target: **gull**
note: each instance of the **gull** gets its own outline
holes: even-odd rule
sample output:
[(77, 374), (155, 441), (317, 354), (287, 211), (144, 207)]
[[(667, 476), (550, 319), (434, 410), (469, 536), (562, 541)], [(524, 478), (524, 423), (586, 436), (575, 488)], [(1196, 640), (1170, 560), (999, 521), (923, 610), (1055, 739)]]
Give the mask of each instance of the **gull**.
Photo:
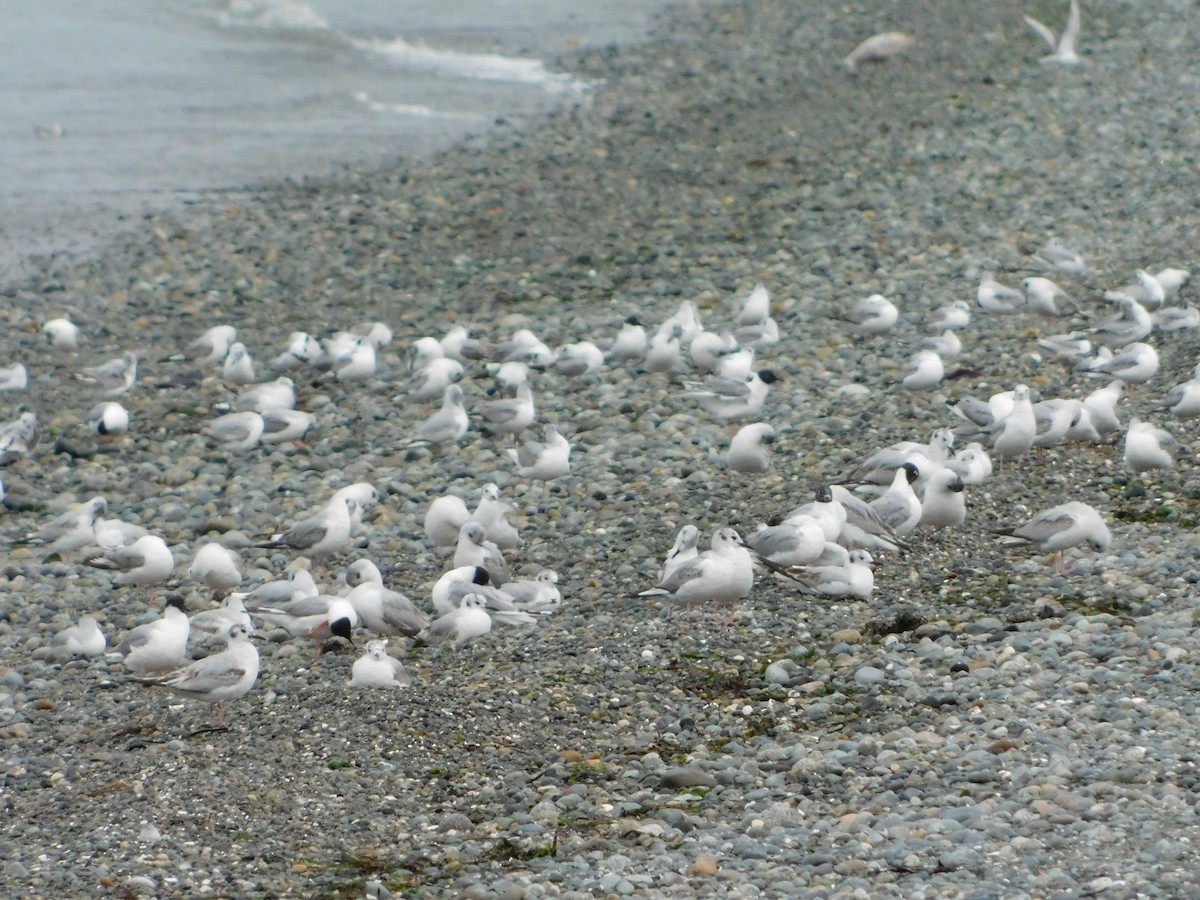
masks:
[(761, 283), (756, 283), (743, 301), (735, 322), (740, 326), (750, 326), (764, 323), (770, 316), (770, 296), (766, 287)]
[(103, 550), (130, 546), (138, 540), (149, 533), (145, 527), (115, 518), (97, 518), (94, 523), (93, 530), (93, 544)]
[(963, 344), (954, 329), (944, 329), (941, 334), (927, 337), (922, 340), (922, 347), (936, 353), (942, 357), (954, 357), (961, 353)]
[(444, 495), (433, 500), (426, 511), (423, 522), (423, 526), (426, 536), (434, 548), (441, 549), (455, 546), (463, 525), (470, 521), (471, 515), (465, 503), (460, 497), (453, 495)]
[(350, 687), (402, 687), (408, 685), (410, 680), (401, 662), (387, 654), (387, 641), (383, 639), (377, 639), (367, 642), (364, 654), (355, 661), (351, 669)]
[(842, 504), (834, 499), (832, 487), (822, 484), (815, 490), (814, 501), (800, 506), (790, 512), (783, 520), (787, 521), (801, 516), (810, 516), (821, 524), (827, 542), (836, 541), (848, 520), (847, 510)]
[(203, 583), (216, 594), (221, 595), (240, 586), (244, 577), (240, 569), (242, 561), (239, 554), (217, 543), (206, 543), (196, 550), (187, 574), (191, 579)]
[(970, 398), (964, 398), (951, 409), (978, 427), (974, 430), (965, 425), (956, 430), (959, 434), (980, 435), (990, 435), (992, 453), (1000, 458), (1022, 455), (1032, 448), (1037, 429), (1036, 422), (1028, 387), (1022, 384), (1014, 387), (1010, 396), (1007, 392), (991, 396), (987, 405)]
[(660, 331), (656, 332), (649, 341), (643, 361), (643, 366), (648, 372), (657, 373), (666, 373), (677, 370), (683, 367), (683, 361), (681, 345), (682, 327), (676, 322), (670, 331), (664, 333)]
[(1086, 544), (1095, 552), (1105, 552), (1111, 544), (1110, 531), (1097, 510), (1087, 504), (1076, 500), (1041, 511), (1024, 523), (1010, 528), (999, 529), (998, 533), (1010, 536), (1006, 543), (1035, 542), (1043, 552), (1059, 552), (1077, 545)]
[(760, 323), (756, 324), (738, 326), (734, 334), (734, 338), (739, 344), (757, 347), (762, 347), (780, 342), (781, 334), (778, 324), (774, 318), (768, 317)]
[(245, 452), (255, 447), (259, 442), (265, 428), (264, 417), (255, 411), (229, 412), (207, 423), (203, 433), (224, 450), (233, 453)]
[(285, 547), (301, 551), (310, 558), (319, 560), (343, 549), (349, 541), (352, 528), (352, 516), (358, 509), (358, 503), (352, 497), (341, 497), (332, 500), (322, 509), (314, 515), (297, 522), (285, 531), (275, 535), (268, 541), (257, 546), (264, 547)]
[(1074, 275), (1083, 275), (1087, 270), (1087, 266), (1081, 254), (1063, 245), (1055, 238), (1050, 238), (1033, 257), (1034, 264), (1039, 267)]
[(1165, 306), (1152, 313), (1152, 320), (1154, 328), (1162, 332), (1169, 332), (1200, 327), (1200, 310), (1190, 306), (1183, 307)]
[(471, 516), (471, 520), (483, 526), (488, 540), (492, 541), (501, 550), (519, 548), (525, 544), (518, 531), (515, 510), (509, 503), (501, 500), (499, 486), (494, 483), (487, 483), (481, 490), (480, 498)]
[(437, 646), (450, 642), (460, 646), (491, 631), (492, 619), (486, 609), (486, 599), (477, 593), (468, 593), (462, 600), (461, 604), (433, 621), (417, 635), (416, 642), (431, 646)]
[(190, 630), (190, 623), (185, 612), (182, 598), (170, 597), (160, 617), (137, 627), (128, 634), (117, 648), (127, 668), (139, 674), (143, 674), (173, 670), (183, 663)]
[(960, 475), (951, 468), (943, 468), (935, 473), (925, 485), (921, 503), (921, 510), (918, 525), (920, 529), (937, 530), (945, 528), (956, 528), (964, 522), (966, 513), (965, 496), (965, 485)]
[(29, 543), (37, 545), (44, 545), (47, 555), (70, 553), (88, 546), (94, 543), (96, 518), (107, 512), (107, 500), (100, 496), (96, 496), (67, 510), (36, 532), (13, 541), (16, 543)]
[(496, 394), (509, 397), (514, 396), (518, 388), (529, 381), (529, 365), (522, 361), (510, 361), (499, 364), (489, 364), (488, 369), (494, 383), (494, 387), (488, 390), (489, 395)]
[(938, 428), (927, 443), (901, 441), (873, 453), (861, 462), (847, 477), (848, 481), (884, 486), (888, 485), (894, 480), (895, 470), (907, 462), (913, 462), (920, 472), (919, 484), (926, 480), (935, 471), (945, 465), (951, 455), (955, 440), (954, 432), (947, 428)]
[(490, 580), (487, 570), (480, 566), (465, 566), (450, 569), (437, 579), (431, 590), (431, 601), (434, 609), (439, 615), (443, 615), (459, 606), (466, 595), (473, 593), (478, 594), (486, 599), (499, 593), (496, 589), (489, 584)]
[(690, 300), (683, 300), (673, 314), (661, 323), (656, 331), (656, 335), (667, 335), (675, 332), (677, 326), (681, 344), (687, 345), (704, 329), (694, 302)]
[(1033, 31), (1047, 43), (1052, 51), (1050, 55), (1042, 57), (1041, 62), (1068, 65), (1075, 65), (1081, 62), (1076, 50), (1076, 44), (1080, 32), (1081, 18), (1078, 0), (1071, 0), (1067, 22), (1061, 37), (1057, 39), (1053, 31), (1039, 21), (1027, 15), (1023, 16), (1024, 21)]
[(102, 654), (107, 646), (107, 640), (96, 618), (91, 615), (84, 615), (74, 624), (57, 632), (52, 641), (52, 646), (71, 656), (96, 656)]
[(295, 407), (296, 397), (292, 378), (285, 376), (281, 376), (273, 381), (246, 386), (238, 394), (234, 403), (235, 409), (241, 411), (252, 411), (262, 414), (269, 410), (290, 410)]
[(993, 467), (989, 456), (981, 444), (972, 443), (959, 450), (947, 464), (947, 468), (952, 469), (960, 478), (966, 486), (977, 486), (983, 484), (992, 474)]
[[(904, 546), (902, 539), (874, 506), (874, 501), (868, 502), (839, 484), (827, 487), (830, 494), (829, 506), (838, 509), (839, 529), (831, 540), (848, 549), (871, 549), (889, 553), (899, 553)], [(829, 524), (822, 520), (821, 512), (826, 504), (819, 498), (817, 503), (809, 505), (801, 515), (813, 516), (825, 529)], [(889, 500), (882, 509), (896, 514), (898, 507), (893, 506), (894, 500)], [(901, 467), (896, 470), (906, 480), (912, 472)], [(786, 521), (796, 521), (799, 516), (793, 512)], [(818, 489), (818, 498), (824, 497), (823, 493)]]
[(515, 463), (517, 472), (521, 477), (542, 482), (544, 491), (547, 482), (568, 475), (570, 471), (570, 456), (572, 449), (570, 442), (560, 434), (554, 424), (546, 424), (543, 428), (543, 441), (526, 440), (517, 447), (506, 450), (507, 455)]
[(444, 355), (455, 359), (465, 364), (469, 360), (480, 360), (488, 358), (492, 355), (492, 349), (473, 337), (469, 328), (465, 325), (460, 324), (452, 327), (443, 337), (440, 342)]
[(1013, 408), (1005, 418), (996, 424), (998, 426), (992, 435), (991, 448), (992, 454), (1001, 459), (1023, 455), (1031, 449), (1036, 432), (1036, 420), (1033, 410), (1028, 387), (1022, 383), (1013, 388)]
[(130, 423), (130, 417), (128, 411), (117, 401), (106, 401), (92, 408), (88, 415), (85, 427), (101, 436), (109, 436), (121, 434), (128, 430)]
[(357, 323), (351, 329), (351, 333), (361, 338), (377, 350), (389, 345), (393, 339), (393, 333), (390, 327), (383, 322), (375, 321)]
[(138, 354), (128, 353), (121, 357), (111, 360), (99, 366), (86, 368), (75, 376), (82, 381), (95, 384), (109, 397), (118, 396), (127, 392), (136, 383), (138, 368)]
[[(247, 611), (252, 617), (280, 627), (295, 637), (311, 637), (323, 642), (334, 636), (340, 637), (352, 643), (352, 629), (360, 621), (355, 609), (345, 598), (325, 595), (316, 595), (296, 599), (280, 605), (246, 605)], [(323, 645), (318, 645), (318, 653), (323, 649)]]
[(118, 572), (113, 579), (114, 584), (141, 586), (157, 584), (167, 580), (174, 572), (174, 558), (164, 539), (156, 535), (148, 534), (141, 537), (131, 545), (102, 549), (100, 553), (84, 560), (87, 565)]
[(302, 557), (294, 562), (287, 578), (263, 583), (258, 586), (245, 597), (246, 605), (250, 607), (259, 606), (272, 606), (287, 603), (303, 597), (316, 596), (320, 593), (311, 573), (307, 568), (308, 560)]
[(557, 374), (567, 377), (577, 377), (594, 373), (604, 367), (604, 354), (602, 350), (589, 340), (562, 345), (556, 353), (554, 368)]
[(271, 367), (278, 371), (284, 371), (307, 365), (312, 365), (320, 356), (322, 351), (319, 341), (311, 335), (305, 332), (292, 332), (285, 350), (271, 361)]
[(28, 382), (28, 373), (26, 367), (19, 362), (7, 367), (0, 368), (0, 391), (18, 391), (26, 389)]
[(898, 321), (899, 312), (896, 306), (881, 294), (873, 294), (855, 304), (846, 316), (854, 325), (855, 332), (862, 337), (870, 337), (889, 332)]
[(758, 372), (753, 372), (739, 379), (710, 375), (701, 383), (694, 386), (698, 389), (683, 392), (680, 397), (697, 400), (708, 413), (728, 423), (756, 415), (762, 407), (770, 387), (779, 379), (771, 369), (764, 369)]
[(865, 549), (855, 549), (850, 552), (845, 564), (833, 566), (802, 567), (786, 570), (785, 574), (797, 582), (804, 593), (825, 596), (869, 599), (874, 589), (873, 557)]
[(1132, 298), (1123, 298), (1119, 301), (1121, 309), (1119, 314), (1106, 320), (1088, 333), (1093, 340), (1110, 348), (1119, 348), (1131, 343), (1141, 341), (1150, 334), (1153, 327), (1153, 320), (1149, 313), (1142, 305)]
[(725, 458), (727, 469), (748, 474), (757, 474), (765, 472), (770, 468), (770, 445), (774, 443), (776, 436), (775, 430), (766, 422), (755, 422), (741, 427), (731, 440)]
[(363, 627), (382, 638), (400, 633), (413, 638), (428, 625), (428, 620), (403, 593), (391, 590), (385, 586), (379, 568), (369, 560), (361, 559), (351, 564), (346, 571), (345, 582), (352, 588), (345, 598), (355, 610)]
[(518, 386), (515, 398), (505, 398), (482, 404), (476, 411), (486, 422), (483, 428), (496, 434), (514, 434), (518, 433), (533, 423), (536, 415), (531, 386), (526, 383)]
[(445, 353), (438, 339), (428, 336), (424, 336), (412, 342), (409, 347), (407, 353), (409, 374), (414, 374), (434, 361), (439, 359), (448, 358)]
[(469, 426), (467, 414), (463, 406), (463, 390), (458, 384), (451, 384), (444, 390), (442, 407), (422, 423), (411, 443), (425, 443), (441, 447), (461, 441)]
[(262, 414), (263, 429), (258, 441), (264, 444), (278, 444), (303, 440), (307, 433), (316, 424), (316, 418), (312, 413), (290, 409), (277, 409), (266, 409)]
[(970, 322), (970, 307), (965, 301), (957, 300), (934, 311), (928, 321), (929, 329), (936, 331), (943, 331), (949, 329), (959, 329), (967, 327)]
[(1066, 435), (1066, 442), (1078, 442), (1101, 443), (1101, 435), (1093, 421), (1091, 412), (1081, 401), (1076, 411)]
[(41, 331), (46, 337), (51, 346), (57, 349), (73, 351), (78, 348), (80, 329), (68, 317), (59, 317), (48, 321), (43, 324)]
[(252, 629), (252, 623), (245, 606), (246, 594), (235, 593), (227, 596), (217, 607), (199, 612), (188, 617), (192, 634), (199, 632), (214, 635), (226, 634), (230, 626), (240, 623), (248, 629)]
[(509, 340), (501, 342), (494, 347), (494, 357), (501, 362), (517, 360), (528, 362), (540, 362), (546, 364), (552, 363), (555, 358), (554, 352), (528, 328), (520, 328), (515, 331)]
[(363, 518), (366, 512), (374, 508), (379, 502), (380, 498), (378, 490), (370, 482), (357, 482), (341, 488), (334, 493), (330, 499), (330, 504), (347, 499), (353, 500), (356, 504), (350, 511), (352, 536), (363, 532)]
[(1038, 346), (1051, 352), (1057, 359), (1068, 359), (1087, 356), (1092, 350), (1091, 342), (1076, 333), (1051, 335), (1037, 340)]
[(901, 371), (900, 384), (906, 389), (916, 391), (928, 390), (937, 386), (945, 376), (945, 369), (941, 357), (933, 350), (925, 349), (917, 352), (909, 359)]
[(821, 555), (825, 547), (825, 534), (820, 522), (809, 516), (791, 517), (777, 526), (760, 525), (758, 530), (746, 538), (745, 542), (759, 560), (769, 564), (771, 568), (813, 564)]
[(737, 349), (737, 344), (731, 335), (717, 333), (705, 330), (701, 332), (689, 343), (687, 351), (693, 366), (702, 372), (709, 373), (718, 371), (722, 358)]
[(403, 383), (402, 388), (411, 399), (419, 401), (431, 400), (443, 395), (447, 386), (461, 380), (465, 373), (463, 365), (456, 360), (448, 357), (440, 357), (430, 361), (417, 370)]
[(992, 272), (984, 272), (981, 277), (976, 296), (978, 306), (986, 312), (997, 314), (1010, 314), (1025, 305), (1025, 296), (1022, 292), (1004, 285), (995, 279)]
[(461, 527), (452, 562), (455, 569), (470, 566), (482, 567), (486, 570), (492, 583), (498, 586), (508, 580), (508, 566), (498, 546), (488, 538), (485, 528), (477, 522), (469, 521)]
[(1121, 353), (1092, 367), (1089, 372), (1096, 374), (1108, 374), (1125, 383), (1144, 383), (1152, 379), (1159, 369), (1159, 359), (1157, 351), (1149, 344), (1142, 342), (1134, 342), (1124, 347)]
[(1157, 468), (1172, 469), (1179, 446), (1173, 435), (1149, 422), (1144, 422), (1135, 418), (1130, 421), (1124, 443), (1124, 462), (1127, 469), (1137, 474)]
[(608, 347), (605, 355), (607, 360), (623, 363), (639, 360), (645, 355), (647, 344), (647, 338), (645, 328), (638, 319), (636, 315), (631, 315), (625, 319), (621, 329)]
[(222, 379), (226, 384), (237, 387), (253, 384), (256, 380), (255, 366), (247, 349), (242, 342), (235, 342), (230, 345), (222, 365)]
[(1028, 307), (1040, 315), (1048, 317), (1056, 317), (1062, 315), (1056, 305), (1056, 300), (1060, 299), (1069, 306), (1072, 312), (1079, 312), (1078, 307), (1070, 297), (1061, 288), (1048, 278), (1034, 276), (1026, 278), (1021, 282)]
[(735, 604), (750, 593), (753, 586), (754, 574), (753, 562), (748, 549), (734, 528), (721, 528), (714, 534), (710, 549), (681, 564), (656, 588), (640, 592), (639, 596), (669, 596), (672, 600), (685, 604)]
[(1136, 300), (1149, 310), (1156, 310), (1177, 293), (1182, 284), (1186, 282), (1191, 275), (1187, 270), (1175, 268), (1165, 268), (1152, 275), (1144, 270), (1137, 270), (1134, 283), (1125, 286), (1114, 291), (1105, 292), (1105, 299), (1116, 301), (1129, 297)]
[(913, 530), (921, 518), (922, 508), (912, 486), (920, 476), (920, 471), (915, 463), (910, 461), (897, 468), (891, 484), (887, 490), (869, 504), (876, 516), (896, 535), (901, 537)]
[(260, 660), (258, 652), (250, 640), (250, 629), (240, 622), (230, 625), (226, 633), (227, 646), (225, 650), (197, 660), (183, 668), (150, 678), (139, 679), (142, 683), (165, 687), (185, 697), (217, 704), (218, 710), (222, 701), (239, 698), (249, 692), (258, 676)]
[(182, 358), (204, 367), (212, 366), (224, 361), (237, 337), (237, 329), (230, 325), (218, 325), (210, 328), (183, 349)]
[(907, 49), (915, 43), (915, 38), (902, 32), (893, 31), (874, 35), (860, 42), (848, 56), (843, 60), (842, 64), (848, 74), (856, 74), (860, 63), (879, 63)]
[(694, 525), (688, 524), (681, 528), (672, 547), (666, 555), (658, 573), (658, 582), (660, 586), (668, 579), (679, 566), (698, 556), (698, 543), (700, 535), (699, 531)]
[(558, 585), (558, 575), (553, 569), (542, 569), (532, 580), (520, 579), (506, 582), (499, 591), (510, 599), (518, 610), (533, 614), (548, 614), (558, 609), (561, 604), (561, 595)]
[(1032, 446), (1039, 449), (1058, 444), (1065, 440), (1082, 408), (1082, 401), (1075, 399), (1063, 399), (1056, 398), (1041, 401), (1033, 406), (1037, 430)]
[(1172, 388), (1168, 393), (1162, 405), (1178, 418), (1188, 419), (1200, 416), (1200, 376), (1197, 376)]
[(346, 353), (334, 359), (331, 367), (337, 380), (344, 383), (359, 383), (367, 381), (375, 375), (377, 368), (377, 357), (376, 346), (364, 339), (358, 339), (354, 346)]
[(1104, 387), (1094, 391), (1085, 398), (1083, 402), (1084, 407), (1090, 415), (1092, 423), (1101, 435), (1110, 434), (1120, 431), (1121, 427), (1119, 416), (1116, 410), (1116, 405), (1121, 399), (1125, 384), (1120, 380), (1114, 380)]

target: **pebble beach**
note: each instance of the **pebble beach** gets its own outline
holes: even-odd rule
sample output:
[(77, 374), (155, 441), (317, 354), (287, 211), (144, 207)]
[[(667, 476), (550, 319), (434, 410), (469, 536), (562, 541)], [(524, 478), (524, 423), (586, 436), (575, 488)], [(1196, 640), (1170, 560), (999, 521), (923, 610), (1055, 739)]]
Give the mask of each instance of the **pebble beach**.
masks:
[[(585, 50), (554, 65), (593, 85), (582, 99), (521, 130), (505, 125), (429, 160), (224, 194), (130, 224), (93, 258), (45, 257), (5, 284), (0, 354), (30, 367), (28, 392), (0, 395), (3, 421), (30, 407), (44, 423), (39, 446), (4, 469), (0, 532), (14, 539), (99, 493), (114, 514), (164, 535), (177, 557), (176, 578), (151, 592), (112, 585), (111, 575), (7, 541), (0, 553), (0, 894), (17, 897), (455, 897), (1172, 898), (1200, 894), (1194, 847), (1200, 838), (1197, 466), (1189, 448), (1170, 469), (1131, 475), (1116, 442), (1064, 445), (1005, 464), (967, 495), (967, 522), (879, 561), (871, 599), (815, 598), (764, 572), (736, 611), (682, 610), (642, 597), (682, 524), (742, 532), (806, 502), (872, 451), (955, 423), (946, 403), (1028, 384), (1036, 397), (1081, 396), (1102, 385), (1038, 348), (1037, 337), (1095, 324), (1113, 311), (1102, 295), (1143, 268), (1196, 268), (1200, 10), (1187, 3), (1084, 2), (1079, 66), (1039, 64), (1047, 49), (1020, 19), (1025, 12), (1060, 30), (1067, 2), (966, 4), (953, 0), (812, 4), (751, 0), (674, 9), (647, 43)], [(462, 648), (390, 645), (412, 682), (393, 691), (347, 688), (357, 651), (257, 635), (263, 665), (254, 689), (227, 705), (228, 730), (211, 730), (211, 710), (133, 682), (116, 658), (56, 659), (50, 639), (85, 612), (97, 614), (112, 646), (176, 593), (196, 612), (213, 601), (183, 574), (196, 547), (212, 540), (240, 550), (256, 580), (278, 576), (296, 554), (254, 545), (360, 480), (381, 493), (357, 546), (314, 568), (330, 584), (353, 559), (369, 557), (419, 606), (448, 561), (425, 544), (421, 516), (447, 490), (472, 503), (490, 481), (522, 512), (525, 546), (508, 557), (520, 575), (556, 569), (563, 607), (533, 628), (499, 628)], [(630, 313), (654, 325), (691, 299), (710, 328), (734, 321), (740, 300), (761, 281), (784, 338), (760, 355), (778, 376), (760, 416), (779, 431), (770, 472), (751, 476), (725, 470), (726, 425), (681, 397), (681, 378), (615, 365), (576, 380), (545, 372), (534, 382), (540, 416), (573, 440), (572, 474), (543, 488), (515, 475), (506, 439), (473, 431), (445, 455), (408, 442), (432, 407), (399, 394), (410, 343), (464, 321), (497, 341), (526, 326), (552, 345), (614, 336)], [(295, 331), (326, 332), (377, 319), (395, 331), (374, 379), (351, 388), (314, 376), (297, 377), (298, 405), (318, 418), (305, 442), (226, 454), (199, 432), (233, 397), (215, 376), (167, 358), (213, 324), (230, 322), (264, 364)], [(896, 383), (936, 307), (973, 297), (983, 271), (1018, 285), (1050, 237), (1083, 252), (1089, 270), (1060, 281), (1083, 309), (1071, 322), (975, 313), (950, 380), (919, 395)], [(1001, 545), (993, 530), (1070, 499), (1095, 505), (1114, 533), (1107, 551), (1069, 550), (1062, 565), (1036, 548)], [(1195, 426), (1161, 409), (1169, 388), (1193, 376), (1200, 339), (1185, 329), (1154, 336), (1162, 370), (1127, 389), (1121, 415), (1154, 421), (1191, 445)], [(133, 349), (144, 351), (128, 435), (101, 442), (78, 426), (98, 397), (72, 374)], [(873, 292), (891, 297), (902, 315), (888, 336), (856, 339), (843, 313)], [(866, 36), (895, 29), (918, 38), (908, 51), (848, 76), (839, 63)], [(76, 355), (54, 354), (38, 328), (68, 310), (85, 334)], [(487, 398), (476, 371), (463, 382), (469, 408)], [(784, 684), (766, 673), (786, 659)]]

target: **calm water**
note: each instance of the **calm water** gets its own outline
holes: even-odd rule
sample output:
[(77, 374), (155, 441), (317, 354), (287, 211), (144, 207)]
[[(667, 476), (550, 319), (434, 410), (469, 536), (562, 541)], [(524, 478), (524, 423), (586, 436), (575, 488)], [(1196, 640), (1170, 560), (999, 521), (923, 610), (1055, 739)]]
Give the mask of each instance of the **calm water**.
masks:
[(53, 249), (83, 250), (140, 209), (169, 207), (201, 192), (428, 154), (466, 135), (486, 130), (498, 116), (518, 120), (574, 98), (590, 88), (544, 62), (575, 47), (638, 40), (651, 26), (655, 14), (676, 0), (515, 0), (511, 2), (462, 0), (85, 0), (77, 4), (0, 0), (0, 57), (5, 75), (0, 87), (0, 281), (29, 267), (28, 254)]

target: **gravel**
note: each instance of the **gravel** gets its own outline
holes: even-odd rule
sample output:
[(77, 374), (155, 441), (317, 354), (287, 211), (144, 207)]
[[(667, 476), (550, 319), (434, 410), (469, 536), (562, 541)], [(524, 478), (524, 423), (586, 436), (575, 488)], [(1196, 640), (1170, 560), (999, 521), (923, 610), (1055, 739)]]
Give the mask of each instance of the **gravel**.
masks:
[[(113, 514), (154, 528), (176, 551), (178, 579), (153, 594), (112, 586), (110, 576), (12, 544), (0, 559), (0, 751), (4, 808), (0, 885), (11, 896), (222, 896), (691, 897), (1179, 897), (1197, 893), (1197, 493), (1190, 451), (1173, 470), (1128, 477), (1118, 445), (1060, 447), (1005, 465), (970, 497), (967, 524), (880, 562), (871, 601), (815, 601), (764, 575), (728, 625), (722, 614), (671, 612), (637, 598), (682, 524), (745, 529), (804, 501), (870, 451), (951, 422), (939, 397), (906, 395), (894, 382), (934, 307), (972, 296), (981, 271), (1018, 283), (1033, 251), (1052, 235), (1086, 254), (1090, 272), (1064, 282), (1094, 322), (1110, 311), (1099, 295), (1142, 268), (1195, 267), (1196, 92), (1197, 10), (1190, 4), (1085, 3), (1080, 68), (1038, 65), (1043, 49), (1010, 3), (915, 2), (805, 5), (767, 0), (680, 10), (650, 44), (589, 50), (561, 64), (598, 85), (584, 101), (522, 131), (504, 126), (432, 160), (243, 192), (135, 223), (95, 259), (45, 258), (35, 278), (5, 285), (3, 356), (30, 366), (30, 391), (2, 398), (6, 418), (26, 402), (46, 425), (35, 452), (0, 471), (8, 492), (0, 529), (20, 537), (69, 504), (103, 493)], [(85, 612), (97, 612), (112, 644), (174, 592), (198, 610), (212, 601), (183, 575), (197, 545), (213, 539), (244, 549), (256, 580), (281, 573), (291, 554), (254, 548), (259, 539), (361, 479), (384, 495), (358, 547), (317, 571), (326, 583), (360, 555), (388, 567), (388, 583), (421, 601), (446, 562), (422, 543), (423, 509), (448, 489), (472, 501), (490, 480), (524, 512), (526, 546), (509, 557), (522, 574), (556, 567), (565, 603), (537, 629), (498, 628), (465, 649), (393, 648), (413, 677), (407, 689), (364, 693), (346, 687), (355, 652), (259, 640), (264, 665), (254, 691), (229, 705), (230, 730), (210, 731), (211, 712), (134, 684), (112, 658), (57, 662), (45, 648), (54, 633)], [(573, 474), (542, 493), (515, 476), (499, 441), (474, 432), (446, 457), (405, 445), (426, 409), (398, 391), (409, 343), (463, 319), (491, 338), (528, 324), (552, 344), (615, 333), (631, 311), (655, 323), (691, 298), (711, 326), (732, 322), (737, 302), (757, 280), (768, 285), (785, 340), (763, 355), (779, 375), (762, 416), (781, 432), (771, 473), (751, 477), (724, 471), (725, 428), (676, 394), (677, 382), (616, 367), (580, 380), (538, 375), (538, 408), (576, 442)], [(308, 375), (298, 381), (299, 406), (318, 416), (307, 443), (226, 457), (198, 433), (232, 398), (214, 377), (164, 359), (217, 320), (235, 323), (262, 367), (295, 330), (322, 331), (378, 318), (396, 331), (375, 380), (352, 390)], [(946, 399), (1030, 384), (1036, 397), (1081, 396), (1098, 384), (1041, 354), (1033, 338), (1072, 323), (975, 316)], [(1072, 497), (1098, 506), (1114, 528), (1107, 554), (1069, 553), (1063, 571), (1034, 549), (999, 546), (990, 529)], [(130, 435), (100, 445), (77, 427), (96, 398), (70, 375), (133, 348), (145, 351)], [(1158, 403), (1196, 364), (1197, 336), (1187, 331), (1156, 338), (1164, 368), (1150, 383), (1130, 387), (1124, 410), (1191, 437)], [(899, 27), (921, 39), (907, 53), (848, 78), (836, 65), (862, 37)], [(891, 336), (858, 343), (837, 313), (877, 290), (902, 309)], [(70, 308), (87, 341), (75, 357), (52, 356), (36, 326)], [(1031, 10), (1057, 29), (1066, 3)], [(486, 381), (469, 378), (468, 401), (481, 402)]]

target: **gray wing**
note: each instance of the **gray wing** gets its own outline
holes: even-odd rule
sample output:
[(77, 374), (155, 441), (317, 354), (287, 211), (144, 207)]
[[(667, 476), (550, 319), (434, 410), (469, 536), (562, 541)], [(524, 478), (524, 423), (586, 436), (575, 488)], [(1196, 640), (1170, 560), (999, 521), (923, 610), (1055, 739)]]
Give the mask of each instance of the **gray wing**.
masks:
[(389, 625), (409, 637), (415, 636), (429, 625), (427, 617), (421, 613), (407, 597), (399, 593), (394, 593), (383, 596), (383, 619)]
[(761, 556), (769, 558), (776, 554), (793, 552), (797, 545), (797, 531), (784, 525), (766, 528), (747, 537), (746, 542), (748, 546)]
[(1076, 521), (1074, 516), (1060, 508), (1053, 508), (1039, 514), (1025, 524), (1013, 530), (1013, 535), (1034, 542), (1045, 542), (1056, 535), (1073, 527)]
[(247, 670), (241, 662), (230, 658), (224, 654), (218, 654), (197, 661), (174, 674), (162, 679), (162, 683), (178, 690), (199, 694), (208, 694), (215, 690), (234, 685), (246, 674)]
[(521, 408), (521, 404), (514, 400), (500, 400), (483, 405), (479, 411), (482, 416), (494, 424), (502, 424), (512, 420), (517, 415)]
[(150, 640), (155, 630), (157, 621), (144, 624), (135, 628), (126, 636), (118, 647), (117, 652), (123, 656), (127, 656), (130, 652), (143, 646)]
[(458, 424), (454, 410), (442, 409), (424, 422), (419, 429), (415, 439), (434, 443), (443, 443), (455, 439), (458, 431)]
[(688, 583), (703, 577), (707, 568), (707, 560), (701, 556), (686, 561), (675, 569), (667, 579), (659, 586), (664, 590), (674, 594)]
[(289, 546), (295, 549), (307, 549), (317, 544), (324, 539), (328, 532), (328, 523), (321, 518), (314, 518), (295, 523), (280, 539)]
[(871, 507), (881, 522), (885, 524), (889, 530), (908, 519), (913, 513), (913, 508), (911, 504), (905, 502), (899, 498), (885, 495), (876, 500)]
[(458, 616), (453, 614), (443, 616), (429, 624), (419, 635), (420, 639), (430, 646), (435, 646), (456, 639), (458, 634)]
[(127, 571), (145, 565), (145, 557), (143, 553), (130, 547), (119, 547), (107, 550), (102, 558), (108, 560), (114, 567)]

